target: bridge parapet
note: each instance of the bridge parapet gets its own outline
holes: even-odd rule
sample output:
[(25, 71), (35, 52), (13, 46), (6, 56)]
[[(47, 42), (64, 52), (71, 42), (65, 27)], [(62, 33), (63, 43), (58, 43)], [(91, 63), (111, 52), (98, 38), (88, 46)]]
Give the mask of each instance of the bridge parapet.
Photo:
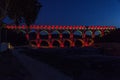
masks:
[(12, 25), (13, 26), (10, 25), (6, 26), (6, 28), (11, 29), (26, 29), (30, 28), (28, 29), (42, 30), (104, 30), (108, 29), (112, 30), (117, 28), (114, 26), (56, 26), (52, 25), (54, 26), (44, 25), (37, 25), (39, 26), (33, 25), (29, 26), (29, 27), (24, 25), (20, 26)]

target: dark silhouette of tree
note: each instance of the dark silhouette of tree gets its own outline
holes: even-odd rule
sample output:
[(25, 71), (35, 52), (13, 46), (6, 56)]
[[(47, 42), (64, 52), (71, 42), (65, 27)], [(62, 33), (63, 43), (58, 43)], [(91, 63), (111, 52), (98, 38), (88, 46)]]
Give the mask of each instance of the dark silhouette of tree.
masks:
[(21, 23), (27, 23), (25, 24), (29, 25), (33, 23), (34, 23), (34, 22), (41, 7), (41, 4), (37, 1), (39, 0), (0, 0), (0, 22), (3, 21), (1, 20), (7, 16), (10, 17), (13, 21), (14, 19), (15, 24), (18, 25)]
[[(11, 34), (13, 34), (9, 36), (8, 34), (7, 38), (8, 36), (7, 40), (9, 41), (6, 41), (6, 39), (3, 40), (4, 43), (4, 41), (8, 42), (15, 42), (15, 44), (20, 42), (21, 40), (22, 44), (24, 40), (25, 42), (25, 40), (22, 39), (26, 37), (23, 35), (18, 35), (20, 34), (15, 35), (16, 33), (13, 31), (8, 31), (7, 30), (3, 27), (7, 25), (4, 25), (3, 20), (4, 18), (8, 17), (14, 21), (14, 23), (12, 24), (19, 25), (22, 23), (23, 23), (29, 26), (31, 24), (33, 24), (37, 17), (39, 11), (42, 6), (41, 6), (40, 2), (37, 1), (39, 0), (0, 0), (0, 43), (2, 40), (1, 41), (2, 36), (6, 36), (6, 34), (5, 32), (7, 31), (7, 33)], [(14, 38), (16, 38), (16, 39), (15, 41), (11, 40), (11, 38), (12, 40), (14, 35)], [(4, 28), (5, 30), (3, 30)]]

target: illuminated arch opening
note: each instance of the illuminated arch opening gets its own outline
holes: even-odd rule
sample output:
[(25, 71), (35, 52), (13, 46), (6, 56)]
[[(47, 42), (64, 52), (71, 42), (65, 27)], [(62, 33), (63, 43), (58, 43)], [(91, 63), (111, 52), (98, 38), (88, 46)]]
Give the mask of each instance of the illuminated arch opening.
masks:
[(47, 31), (44, 30), (40, 32), (40, 39), (48, 39), (48, 35), (49, 35)]
[(55, 39), (59, 39), (60, 37), (60, 32), (56, 30), (51, 33), (52, 34), (52, 38)]
[(74, 38), (78, 39), (81, 38), (82, 38), (82, 32), (78, 30), (73, 33), (74, 34)]
[(65, 40), (64, 43), (64, 47), (71, 47), (72, 43), (70, 40)]
[(95, 31), (94, 35), (95, 33), (95, 37), (102, 37), (102, 34), (100, 30), (96, 30), (98, 31)]
[(104, 35), (106, 35), (110, 33), (110, 31), (109, 30), (105, 30), (104, 33)]
[(85, 32), (86, 36), (86, 37), (91, 38), (92, 38), (92, 31), (89, 30)]
[(66, 30), (62, 32), (63, 38), (67, 39), (70, 38), (70, 32), (67, 30)]
[(45, 40), (43, 40), (42, 42), (41, 40), (40, 46), (43, 48), (49, 48), (49, 42)]
[(78, 47), (83, 47), (84, 42), (80, 39), (77, 39), (75, 42), (75, 46)]
[(54, 40), (52, 45), (54, 46), (52, 47), (60, 47), (61, 43), (60, 45), (61, 42), (58, 40)]

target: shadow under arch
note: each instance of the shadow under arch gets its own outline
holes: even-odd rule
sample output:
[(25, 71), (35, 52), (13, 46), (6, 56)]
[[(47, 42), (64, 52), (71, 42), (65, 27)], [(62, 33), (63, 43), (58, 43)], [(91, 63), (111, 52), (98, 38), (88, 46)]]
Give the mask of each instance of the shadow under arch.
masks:
[(75, 40), (75, 47), (84, 47), (84, 41), (82, 39), (79, 39)]
[(55, 39), (59, 39), (60, 37), (60, 32), (57, 30), (55, 30), (51, 32), (52, 38)]
[(62, 35), (64, 39), (69, 39), (70, 37), (70, 31), (66, 30), (62, 32)]
[(52, 42), (52, 46), (55, 47), (61, 47), (61, 41), (59, 40), (55, 40)]
[(50, 44), (48, 40), (42, 40), (40, 43), (41, 48), (49, 48)]
[(37, 31), (36, 30), (32, 30), (28, 32), (29, 36), (29, 40), (35, 40), (37, 37)]
[(77, 31), (74, 31), (73, 35), (75, 36), (73, 37), (77, 39), (82, 38), (82, 34), (83, 34), (80, 30), (76, 30)]
[(49, 35), (48, 31), (44, 30), (42, 31), (40, 31), (40, 39), (48, 39), (48, 35)]
[(93, 32), (91, 30), (87, 30), (85, 33), (86, 37), (91, 38), (92, 38)]
[(68, 39), (65, 39), (63, 43), (64, 45), (64, 47), (72, 47), (72, 41)]

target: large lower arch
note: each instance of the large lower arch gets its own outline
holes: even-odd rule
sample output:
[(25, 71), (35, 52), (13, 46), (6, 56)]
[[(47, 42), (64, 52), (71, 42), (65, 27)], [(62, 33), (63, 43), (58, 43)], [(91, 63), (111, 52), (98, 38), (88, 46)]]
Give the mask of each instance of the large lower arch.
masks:
[(41, 31), (40, 32), (40, 39), (48, 39), (49, 33), (45, 30)]
[(79, 39), (75, 40), (75, 46), (78, 47), (83, 47), (84, 45), (84, 41), (82, 39)]
[(78, 30), (77, 30), (72, 34), (74, 34), (74, 38), (77, 39), (82, 38), (82, 32)]
[(52, 42), (52, 46), (55, 47), (61, 47), (61, 41), (59, 40), (55, 40)]
[(72, 47), (72, 41), (68, 39), (64, 40), (63, 45), (64, 43), (64, 47)]
[(66, 30), (62, 32), (62, 35), (64, 39), (69, 39), (70, 37), (70, 31)]
[(53, 39), (59, 39), (60, 37), (60, 32), (57, 30), (53, 31), (51, 34)]
[(50, 46), (50, 44), (48, 40), (43, 40), (40, 42), (40, 46), (43, 48), (49, 48)]

